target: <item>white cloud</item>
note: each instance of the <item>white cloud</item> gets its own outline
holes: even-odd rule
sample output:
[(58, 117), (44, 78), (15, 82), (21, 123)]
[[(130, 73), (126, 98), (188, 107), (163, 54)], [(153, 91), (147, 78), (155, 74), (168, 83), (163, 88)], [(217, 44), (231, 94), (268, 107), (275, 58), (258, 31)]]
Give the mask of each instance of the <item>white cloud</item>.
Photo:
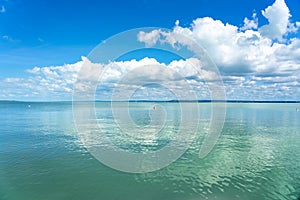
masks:
[[(272, 40), (266, 32), (268, 29), (270, 34), (275, 34), (277, 38), (281, 37), (291, 31), (295, 32), (299, 26), (299, 21), (291, 26), (289, 19), (290, 13), (283, 0), (277, 0), (273, 5), (268, 7), (264, 12), (264, 16), (268, 17), (270, 23), (262, 27), (258, 28), (256, 14), (253, 15), (253, 21), (246, 18), (244, 26), (240, 28), (236, 26), (227, 23), (225, 24), (219, 20), (215, 20), (209, 17), (195, 19), (190, 27), (181, 27), (178, 22), (171, 32), (156, 30), (155, 39), (150, 38), (154, 31), (148, 34), (143, 32), (143, 40), (139, 40), (149, 45), (148, 39), (153, 45), (153, 41), (164, 43), (168, 43), (173, 46), (180, 44), (189, 47), (192, 51), (194, 47), (184, 38), (189, 38), (195, 41), (204, 48), (223, 73), (243, 74), (248, 73), (269, 73), (284, 74), (291, 73), (296, 70), (300, 70), (300, 63), (299, 59), (300, 55), (299, 48), (299, 38), (290, 38), (283, 42)], [(177, 37), (178, 34), (186, 36), (184, 37)], [(159, 31), (159, 39), (157, 39), (157, 31)]]
[[(26, 70), (31, 75), (27, 78), (6, 78), (0, 82), (3, 87), (9, 89), (0, 93), (1, 98), (8, 94), (19, 96), (25, 98), (38, 98), (56, 100), (67, 99), (71, 100), (74, 82), (78, 81), (75, 86), (78, 90), (90, 92), (98, 84), (98, 90), (103, 98), (109, 99), (114, 88), (121, 84), (125, 84), (128, 89), (132, 87), (137, 87), (137, 89), (143, 85), (140, 84), (148, 83), (167, 84), (169, 88), (181, 87), (184, 80), (188, 84), (193, 81), (193, 86), (202, 85), (204, 81), (214, 80), (216, 75), (212, 72), (202, 69), (201, 63), (198, 59), (192, 58), (185, 60), (175, 60), (168, 64), (158, 62), (155, 58), (146, 58), (140, 60), (136, 60), (113, 62), (106, 64), (92, 63), (86, 58), (82, 56), (82, 60), (73, 64), (66, 64), (62, 66), (36, 67)], [(156, 94), (163, 95), (164, 91)], [(17, 92), (14, 88), (18, 88)], [(19, 91), (23, 91), (22, 95)]]
[(291, 31), (290, 26), (294, 26), (290, 23), (289, 19), (291, 16), (290, 11), (286, 4), (284, 0), (276, 0), (273, 5), (269, 6), (264, 10), (262, 11), (262, 15), (266, 18), (268, 19), (269, 24), (262, 26), (259, 30), (262, 35), (268, 37), (272, 39), (275, 39), (282, 40), (282, 37), (290, 31)]
[(152, 46), (159, 40), (160, 34), (159, 30), (155, 30), (149, 33), (146, 33), (142, 31), (140, 32), (139, 33), (137, 37), (138, 37), (138, 41), (147, 41), (145, 42), (147, 46)]
[(258, 20), (257, 15), (258, 14), (254, 13), (253, 12), (252, 19), (248, 19), (247, 16), (244, 20), (244, 26), (240, 29), (243, 30), (249, 30), (254, 29), (255, 31), (258, 27)]
[[(268, 18), (269, 24), (259, 27), (258, 22), (258, 18), (254, 12), (252, 19), (245, 18), (244, 25), (240, 27), (207, 17), (194, 20), (190, 27), (181, 27), (178, 20), (172, 31), (168, 32), (159, 30), (159, 40), (156, 31), (155, 40), (152, 40), (151, 34), (143, 33), (143, 40), (139, 41), (147, 43), (148, 38), (154, 46), (153, 41), (164, 43), (168, 43), (172, 46), (179, 48), (183, 45), (196, 52), (195, 47), (186, 38), (195, 41), (203, 47), (219, 68), (223, 76), (224, 82), (228, 89), (228, 93), (234, 98), (248, 97), (264, 99), (265, 98), (288, 98), (297, 99), (300, 95), (296, 95), (299, 89), (294, 86), (299, 85), (300, 75), (300, 38), (291, 38), (289, 34), (298, 32), (300, 26), (300, 22), (291, 23), (290, 19), (291, 15), (289, 9), (283, 0), (276, 0), (274, 4), (262, 11), (264, 17)], [(178, 38), (178, 34), (185, 36)], [(231, 77), (238, 77), (235, 81)], [(264, 93), (267, 95), (260, 95)]]
[(1, 81), (0, 79), (0, 84), (1, 88), (6, 88), (5, 91), (0, 91), (0, 98), (9, 98), (9, 96), (14, 96), (14, 98), (33, 100), (58, 100), (71, 99), (71, 95), (73, 90), (73, 84), (77, 77), (77, 73), (82, 65), (83, 61), (80, 61), (74, 64), (68, 64), (61, 66), (39, 67), (35, 67), (31, 69), (26, 70), (30, 75), (26, 78), (7, 78)]
[[(193, 89), (196, 93), (199, 99), (210, 99), (210, 94), (206, 81), (214, 80), (215, 76), (214, 72), (203, 69), (200, 59), (192, 58), (185, 60), (175, 60), (168, 64), (162, 63), (153, 58), (146, 58), (139, 60), (112, 62), (106, 65), (91, 63), (87, 58), (83, 57), (82, 60), (73, 64), (68, 64), (61, 66), (35, 67), (26, 71), (31, 75), (27, 78), (6, 78), (0, 82), (1, 88), (6, 88), (0, 92), (0, 98), (17, 98), (33, 100), (71, 100), (74, 84), (78, 80), (76, 87), (83, 90), (88, 91), (95, 86), (96, 82), (100, 81), (98, 87), (97, 98), (104, 99), (110, 99), (114, 88), (121, 87), (124, 94), (132, 88), (139, 90), (138, 98), (144, 98), (157, 99), (161, 97), (165, 99), (171, 98), (167, 90), (159, 88), (148, 88), (142, 85), (144, 83), (158, 84), (167, 85), (167, 89), (178, 89), (184, 93), (188, 90)], [(296, 98), (299, 91), (300, 81), (300, 73), (287, 76), (260, 76), (260, 74), (255, 73), (248, 77), (240, 75), (223, 75), (223, 80), (227, 91), (228, 99), (242, 99), (259, 100), (271, 98), (274, 99), (283, 98), (287, 99)], [(186, 88), (187, 83), (191, 88)], [(98, 76), (102, 71), (102, 77)], [(296, 48), (296, 46), (292, 46), (289, 48)]]
[(2, 38), (3, 39), (10, 42), (19, 42), (20, 40), (15, 39), (7, 35), (3, 35)]
[[(148, 32), (140, 32), (137, 36), (138, 41), (144, 42), (147, 47), (160, 43), (169, 44), (176, 49), (184, 46), (193, 51), (196, 47), (188, 39), (195, 41), (203, 47), (219, 68), (227, 91), (228, 99), (273, 100), (284, 99), (295, 100), (300, 98), (300, 38), (290, 38), (288, 33), (297, 33), (300, 26), (300, 22), (290, 23), (291, 13), (283, 0), (276, 0), (276, 2), (263, 11), (263, 16), (268, 18), (269, 24), (259, 27), (258, 19), (255, 13), (249, 18), (244, 18), (244, 24), (240, 27), (208, 17), (195, 19), (189, 27), (181, 27), (177, 19), (174, 29), (168, 32), (159, 29)], [(166, 96), (164, 90), (152, 90), (138, 86), (141, 82), (158, 83), (167, 82), (169, 88), (181, 88), (183, 92), (186, 89), (183, 82), (187, 82), (197, 93), (199, 98), (208, 99), (210, 94), (207, 88), (207, 82), (215, 80), (217, 76), (215, 72), (207, 70), (201, 60), (194, 58), (183, 60), (174, 60), (169, 63), (160, 63), (156, 59), (146, 57), (140, 60), (120, 61), (107, 64), (91, 63), (88, 59), (83, 57), (81, 61), (73, 64), (68, 64), (61, 66), (35, 67), (26, 71), (30, 74), (30, 78), (8, 78), (0, 81), (1, 88), (5, 88), (0, 94), (0, 98), (22, 96), (28, 98), (63, 99), (71, 99), (73, 85), (78, 78), (79, 80), (75, 87), (82, 90), (90, 90), (100, 78), (101, 84), (98, 89), (101, 98), (109, 98), (113, 90), (118, 84), (128, 88), (138, 88), (142, 91), (154, 91), (156, 95)], [(81, 66), (85, 67), (80, 71)]]

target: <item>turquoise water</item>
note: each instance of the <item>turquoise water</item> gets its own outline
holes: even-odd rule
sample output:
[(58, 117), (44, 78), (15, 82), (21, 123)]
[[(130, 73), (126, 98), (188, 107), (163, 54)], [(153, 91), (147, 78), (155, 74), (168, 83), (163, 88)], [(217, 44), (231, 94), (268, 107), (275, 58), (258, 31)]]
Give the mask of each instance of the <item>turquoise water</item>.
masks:
[[(227, 103), (227, 115), (223, 131), (213, 151), (204, 159), (198, 159), (199, 151), (209, 122), (210, 103), (200, 103), (201, 115), (201, 127), (198, 138), (184, 154), (181, 158), (167, 167), (155, 172), (140, 174), (132, 174), (120, 172), (103, 165), (88, 152), (79, 139), (74, 127), (71, 103), (29, 103), (13, 102), (0, 102), (0, 200), (61, 200), (65, 199), (80, 200), (86, 199), (93, 200), (110, 200), (114, 199), (127, 200), (160, 199), (164, 200), (173, 199), (196, 200), (207, 199), (241, 199), (245, 200), (276, 199), (300, 199), (300, 112), (296, 112), (297, 104), (237, 103)], [(117, 145), (127, 148), (118, 137), (113, 137), (121, 134), (116, 131), (109, 107), (109, 103), (99, 103), (95, 105), (101, 128), (111, 135)], [(149, 117), (145, 112), (154, 103), (131, 103), (132, 118), (136, 123), (145, 124), (149, 123)], [(167, 137), (177, 125), (180, 114), (177, 103), (162, 103), (168, 112), (169, 121), (165, 136)], [(141, 146), (152, 151), (156, 150), (152, 145)], [(160, 145), (167, 145), (169, 141), (165, 138)]]

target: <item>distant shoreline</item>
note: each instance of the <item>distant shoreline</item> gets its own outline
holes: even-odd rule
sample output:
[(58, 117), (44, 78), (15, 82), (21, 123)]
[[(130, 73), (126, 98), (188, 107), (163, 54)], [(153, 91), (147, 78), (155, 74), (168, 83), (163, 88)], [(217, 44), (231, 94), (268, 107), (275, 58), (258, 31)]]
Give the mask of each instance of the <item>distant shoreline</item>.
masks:
[[(296, 101), (292, 100), (291, 101), (287, 100), (283, 101), (283, 100), (270, 101), (264, 100), (252, 101), (254, 100), (133, 100), (125, 101), (119, 100), (121, 101), (100, 100), (96, 100), (96, 101), (93, 102), (137, 102), (162, 103), (175, 103), (184, 102), (191, 103), (195, 102), (200, 103), (300, 103), (300, 101)], [(0, 100), (0, 103), (71, 103), (74, 101), (27, 101), (7, 100)], [(75, 101), (78, 102), (92, 102), (94, 101)]]

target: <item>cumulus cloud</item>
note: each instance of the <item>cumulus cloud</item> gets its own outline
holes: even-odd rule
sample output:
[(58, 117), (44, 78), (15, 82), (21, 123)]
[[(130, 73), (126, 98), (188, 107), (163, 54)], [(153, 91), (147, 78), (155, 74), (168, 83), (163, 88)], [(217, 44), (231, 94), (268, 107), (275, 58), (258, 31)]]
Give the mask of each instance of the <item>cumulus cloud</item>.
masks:
[[(182, 91), (183, 97), (185, 92), (190, 91), (195, 92), (198, 99), (210, 99), (210, 92), (207, 83), (214, 80), (217, 76), (214, 71), (207, 70), (199, 59), (195, 58), (191, 58), (184, 60), (175, 60), (167, 64), (158, 62), (155, 58), (146, 58), (139, 60), (135, 60), (112, 62), (105, 65), (100, 63), (92, 63), (86, 58), (82, 56), (82, 60), (73, 64), (67, 64), (62, 66), (36, 67), (27, 70), (30, 76), (27, 78), (6, 78), (0, 82), (0, 87), (6, 89), (1, 91), (0, 95), (2, 99), (10, 99), (18, 97), (23, 99), (36, 100), (71, 100), (74, 87), (78, 90), (87, 91), (94, 91), (97, 86), (96, 98), (101, 99), (110, 99), (113, 93), (116, 88), (123, 88), (119, 96), (121, 98), (123, 94), (133, 89), (139, 91), (137, 97), (141, 99), (171, 99), (176, 97), (168, 95), (173, 90)], [(247, 77), (236, 75), (223, 75), (223, 81), (226, 87), (227, 93), (229, 99), (249, 99), (255, 100), (269, 98), (289, 98), (299, 90), (300, 73), (289, 76), (260, 76), (257, 74)], [(82, 93), (84, 99), (88, 94)], [(162, 85), (167, 87), (156, 87)], [(153, 85), (157, 84), (154, 88)]]
[(269, 6), (264, 10), (262, 11), (262, 15), (266, 18), (268, 19), (269, 24), (262, 26), (259, 31), (264, 36), (268, 37), (272, 39), (276, 39), (281, 40), (284, 35), (289, 32), (289, 28), (290, 23), (289, 19), (291, 16), (290, 11), (284, 0), (276, 0), (273, 5)]
[(148, 46), (154, 46), (152, 45), (156, 44), (160, 37), (160, 32), (159, 30), (155, 30), (149, 33), (146, 33), (142, 31), (140, 33), (139, 31), (138, 37), (137, 35), (139, 41), (145, 41), (145, 44)]
[[(110, 99), (115, 88), (121, 87), (129, 90), (133, 88), (137, 89), (146, 88), (142, 94), (140, 91), (140, 98), (149, 90), (145, 85), (160, 85), (166, 85), (165, 90), (156, 90), (156, 97), (151, 97), (158, 99), (166, 93), (166, 89), (180, 89), (185, 93), (187, 88), (186, 85), (190, 85), (195, 88), (202, 89), (198, 92), (203, 92), (205, 86), (205, 82), (214, 81), (217, 75), (214, 72), (204, 68), (203, 64), (198, 58), (190, 58), (186, 60), (175, 60), (167, 64), (159, 62), (154, 58), (150, 58), (146, 57), (140, 60), (118, 61), (110, 62), (107, 64), (93, 63), (85, 57), (82, 57), (82, 60), (73, 64), (66, 64), (62, 66), (36, 67), (26, 70), (30, 74), (28, 78), (7, 78), (0, 81), (0, 85), (9, 90), (0, 92), (1, 98), (6, 98), (8, 94), (18, 96), (25, 98), (38, 99), (47, 99), (58, 100), (67, 99), (71, 100), (73, 89), (80, 91), (82, 96), (91, 95), (97, 89), (96, 95), (102, 99)], [(206, 99), (210, 93), (206, 92)], [(126, 94), (126, 89), (122, 93)], [(199, 93), (199, 95), (204, 95)]]
[[(279, 96), (266, 95), (265, 98), (289, 98), (299, 98), (296, 94), (292, 95), (291, 91), (300, 91), (294, 86), (299, 84), (300, 59), (300, 39), (288, 36), (291, 33), (297, 33), (300, 26), (299, 22), (291, 23), (291, 13), (284, 0), (276, 0), (273, 4), (262, 11), (263, 16), (268, 19), (268, 24), (259, 27), (258, 20), (256, 13), (252, 14), (252, 19), (245, 18), (243, 27), (239, 27), (228, 23), (224, 23), (220, 20), (216, 20), (210, 17), (199, 18), (194, 20), (190, 27), (183, 27), (179, 25), (179, 21), (176, 21), (175, 26), (172, 31), (155, 30), (155, 35), (155, 39), (150, 38), (154, 32), (144, 33), (142, 38), (138, 38), (140, 42), (145, 42), (148, 46), (155, 41), (158, 43), (167, 43), (177, 48), (184, 45), (196, 53), (195, 47), (185, 38), (195, 41), (203, 47), (219, 68), (223, 76), (224, 82), (228, 89), (228, 93), (234, 98), (238, 98), (243, 92), (246, 98), (246, 93), (239, 90), (248, 91), (250, 97), (254, 93), (258, 94), (263, 89), (267, 95), (273, 92)], [(234, 82), (229, 77), (239, 77)], [(265, 80), (272, 80), (278, 84), (272, 83)], [(284, 80), (292, 84), (283, 83)], [(177, 37), (182, 34), (185, 37)], [(152, 43), (147, 43), (148, 39)], [(260, 95), (259, 98), (264, 98)]]
[[(192, 46), (188, 44), (184, 37), (177, 37), (178, 34), (182, 35), (195, 41), (207, 50), (208, 54), (223, 72), (228, 73), (252, 73), (256, 72), (263, 73), (288, 73), (291, 69), (296, 70), (300, 69), (299, 56), (299, 51), (293, 51), (299, 42), (298, 38), (291, 38), (286, 41), (276, 41), (272, 39), (280, 39), (290, 32), (296, 32), (299, 27), (299, 22), (291, 23), (289, 19), (291, 15), (288, 8), (283, 0), (276, 0), (274, 4), (263, 11), (263, 15), (269, 20), (268, 24), (258, 28), (258, 20), (256, 14), (254, 13), (251, 20), (245, 18), (243, 27), (238, 27), (209, 17), (199, 18), (193, 21), (190, 27), (180, 27), (177, 21), (173, 30), (169, 32), (157, 30), (147, 33), (142, 33), (143, 37), (138, 37), (139, 41), (144, 42), (148, 45), (154, 44), (154, 41), (164, 43), (168, 43), (173, 46), (176, 44), (184, 45), (193, 50)], [(288, 56), (289, 63), (281, 58), (282, 53)], [(155, 35), (154, 39), (150, 36)]]
[[(296, 48), (299, 44), (299, 39), (297, 38), (290, 39), (288, 43), (281, 43), (272, 41), (270, 38), (262, 36), (259, 31), (251, 30), (247, 30), (243, 31), (238, 29), (238, 27), (229, 24), (225, 24), (218, 20), (207, 17), (194, 20), (192, 25), (190, 28), (175, 26), (172, 32), (167, 32), (161, 31), (160, 40), (162, 42), (168, 42), (172, 45), (179, 43), (183, 45), (189, 46), (183, 38), (173, 36), (176, 34), (181, 34), (196, 41), (207, 50), (209, 55), (221, 70), (226, 73), (234, 73), (238, 74), (259, 72), (262, 73), (288, 73), (291, 69), (296, 70), (300, 69), (299, 57), (300, 55)], [(280, 57), (283, 53), (289, 61), (288, 62)], [(191, 46), (190, 49), (194, 50)]]
[(0, 80), (0, 86), (5, 89), (0, 92), (0, 98), (5, 99), (12, 99), (45, 100), (59, 100), (70, 99), (70, 95), (72, 92), (73, 84), (77, 77), (77, 73), (81, 66), (83, 61), (81, 61), (74, 64), (68, 64), (61, 66), (39, 67), (35, 67), (31, 69), (25, 71), (29, 74), (27, 78), (7, 78), (3, 80)]
[(243, 30), (249, 30), (254, 29), (255, 31), (258, 27), (258, 20), (257, 15), (258, 14), (254, 13), (253, 12), (252, 19), (248, 19), (247, 16), (244, 20), (244, 26), (240, 29)]
[[(208, 17), (195, 19), (189, 27), (182, 27), (177, 19), (173, 30), (167, 31), (159, 29), (148, 32), (140, 32), (137, 36), (137, 40), (150, 47), (159, 43), (168, 44), (176, 50), (185, 47), (190, 50), (196, 52), (198, 47), (194, 45), (193, 41), (202, 46), (219, 68), (226, 90), (228, 99), (269, 100), (276, 100), (280, 99), (295, 100), (300, 99), (300, 38), (293, 37), (291, 33), (297, 33), (300, 26), (300, 22), (291, 23), (291, 13), (283, 0), (276, 0), (274, 4), (262, 11), (263, 16), (268, 19), (268, 24), (259, 27), (257, 14), (253, 13), (252, 18), (244, 18), (244, 24), (240, 27)], [(165, 97), (167, 93), (162, 89), (153, 89), (152, 85), (164, 83), (170, 88), (178, 88), (186, 91), (185, 82), (196, 92), (199, 99), (210, 99), (210, 93), (207, 87), (210, 82), (214, 82), (217, 76), (216, 72), (208, 69), (203, 61), (192, 57), (185, 60), (174, 60), (169, 63), (162, 63), (153, 58), (146, 57), (140, 60), (117, 61), (106, 64), (92, 63), (84, 56), (81, 61), (73, 64), (68, 64), (61, 66), (35, 67), (26, 71), (31, 75), (27, 78), (8, 78), (0, 81), (1, 88), (5, 88), (0, 94), (0, 98), (14, 98), (10, 95), (21, 96), (28, 96), (28, 98), (71, 99), (73, 88), (84, 91), (93, 91), (97, 85), (98, 98), (105, 99), (110, 97), (115, 88), (119, 87), (131, 89), (138, 89), (140, 97), (152, 91), (159, 97)], [(144, 83), (149, 83), (149, 87), (140, 86)], [(122, 92), (127, 93), (126, 89)]]

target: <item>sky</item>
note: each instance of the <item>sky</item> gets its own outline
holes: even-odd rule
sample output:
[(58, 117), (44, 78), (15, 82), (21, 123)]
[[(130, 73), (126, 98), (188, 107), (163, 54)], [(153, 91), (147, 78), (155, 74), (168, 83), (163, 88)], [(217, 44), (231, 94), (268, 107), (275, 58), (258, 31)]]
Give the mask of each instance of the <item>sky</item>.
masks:
[[(73, 88), (79, 71), (88, 60), (90, 52), (100, 43), (121, 32), (140, 27), (159, 27), (151, 31), (137, 34), (136, 39), (148, 47), (159, 44), (166, 43), (174, 47), (174, 42), (189, 49), (193, 52), (193, 48), (185, 41), (179, 38), (175, 41), (171, 41), (172, 34), (179, 33), (195, 41), (203, 47), (216, 65), (222, 78), (226, 91), (227, 99), (252, 100), (300, 100), (300, 0), (258, 0), (236, 1), (204, 0), (166, 1), (160, 0), (98, 1), (94, 0), (76, 1), (67, 0), (63, 1), (53, 0), (26, 1), (18, 0), (0, 0), (0, 99), (7, 100), (44, 101), (71, 100)], [(179, 74), (195, 91), (199, 99), (210, 99), (206, 84), (213, 76), (201, 66), (201, 62), (192, 58), (188, 58), (181, 60), (175, 57), (162, 58), (157, 54), (138, 55), (135, 59), (113, 61), (107, 65), (100, 63), (94, 67), (107, 69), (103, 75), (104, 84), (100, 85), (97, 91), (100, 99), (109, 99), (116, 84), (121, 77), (137, 66), (146, 65), (156, 65), (170, 69)], [(172, 98), (165, 88), (151, 86), (137, 90), (142, 99), (146, 93), (154, 98)], [(139, 77), (158, 77), (160, 72), (146, 70), (136, 72), (144, 75)], [(189, 66), (190, 62), (200, 68), (200, 75)], [(167, 81), (172, 81), (174, 85), (180, 87), (180, 81), (166, 77)], [(167, 28), (169, 32), (159, 28)], [(87, 69), (87, 73), (93, 73)], [(166, 73), (171, 76), (175, 75)]]

